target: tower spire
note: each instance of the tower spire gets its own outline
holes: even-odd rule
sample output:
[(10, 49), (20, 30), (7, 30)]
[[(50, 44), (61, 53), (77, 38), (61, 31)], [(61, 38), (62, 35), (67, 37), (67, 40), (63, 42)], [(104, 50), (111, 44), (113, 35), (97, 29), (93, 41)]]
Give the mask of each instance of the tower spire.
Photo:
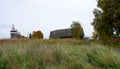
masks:
[(14, 24), (13, 23), (11, 31), (16, 31), (15, 26), (14, 28)]
[(12, 27), (14, 27), (14, 24), (12, 24)]
[(19, 38), (20, 37), (20, 33), (15, 29), (14, 24), (12, 24), (12, 27), (10, 32), (11, 38)]

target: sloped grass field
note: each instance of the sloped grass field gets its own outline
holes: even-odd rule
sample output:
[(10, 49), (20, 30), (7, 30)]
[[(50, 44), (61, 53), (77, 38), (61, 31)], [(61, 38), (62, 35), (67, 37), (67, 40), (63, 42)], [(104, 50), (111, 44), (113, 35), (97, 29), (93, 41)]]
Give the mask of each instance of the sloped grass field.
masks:
[(69, 40), (71, 39), (65, 40), (30, 40), (26, 40), (22, 39), (20, 40), (0, 40), (0, 69), (119, 69), (120, 67), (120, 53), (109, 48), (105, 47), (102, 45), (96, 42), (83, 41), (77, 40)]

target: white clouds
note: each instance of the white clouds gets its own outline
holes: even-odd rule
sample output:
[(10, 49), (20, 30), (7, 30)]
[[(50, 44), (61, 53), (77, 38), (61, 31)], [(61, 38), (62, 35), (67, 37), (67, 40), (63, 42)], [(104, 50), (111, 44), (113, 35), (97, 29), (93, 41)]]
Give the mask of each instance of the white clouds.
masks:
[[(85, 33), (87, 36), (91, 36), (92, 30), (92, 26), (89, 24), (92, 22), (93, 16), (92, 12), (93, 10), (96, 6), (96, 1), (92, 0), (1, 0), (0, 3), (0, 10), (3, 10), (1, 11), (0, 12), (0, 24), (3, 23), (7, 24), (5, 25), (10, 25), (15, 24), (15, 25), (20, 31), (22, 33), (25, 35), (27, 35), (25, 34), (34, 30), (38, 29), (42, 30), (46, 38), (48, 38), (49, 34), (50, 31), (53, 30), (61, 28), (69, 28), (72, 23), (72, 21), (76, 20), (81, 22), (84, 29)], [(7, 33), (6, 35), (8, 35)]]

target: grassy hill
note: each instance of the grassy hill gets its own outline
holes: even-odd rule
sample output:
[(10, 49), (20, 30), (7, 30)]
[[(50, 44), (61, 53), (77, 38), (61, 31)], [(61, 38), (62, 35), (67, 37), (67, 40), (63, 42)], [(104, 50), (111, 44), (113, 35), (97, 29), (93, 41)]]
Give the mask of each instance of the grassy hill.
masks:
[(111, 49), (112, 48), (103, 47), (105, 46), (97, 42), (82, 41), (78, 40), (69, 40), (71, 39), (65, 40), (30, 40), (26, 40), (22, 39), (20, 40), (0, 40), (0, 69), (119, 69), (120, 67), (120, 53)]

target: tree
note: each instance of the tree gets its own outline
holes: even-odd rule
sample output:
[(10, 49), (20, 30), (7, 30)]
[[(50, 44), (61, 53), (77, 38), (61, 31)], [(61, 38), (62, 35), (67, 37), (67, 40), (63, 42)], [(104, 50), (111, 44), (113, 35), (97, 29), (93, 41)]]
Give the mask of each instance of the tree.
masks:
[(94, 30), (92, 37), (94, 40), (97, 40), (98, 36), (97, 32), (98, 31)]
[(43, 39), (43, 34), (40, 30), (38, 31), (33, 31), (32, 38), (37, 39)]
[(31, 39), (32, 38), (32, 34), (30, 33), (29, 35), (29, 39)]
[(80, 23), (76, 21), (73, 21), (73, 24), (71, 26), (71, 31), (74, 38), (79, 39), (81, 38), (81, 40), (84, 36), (83, 28), (82, 28)]
[(120, 35), (120, 0), (97, 0), (98, 4), (99, 5), (97, 5), (99, 9), (95, 9), (94, 12), (95, 17), (93, 23), (92, 24), (97, 31), (100, 39), (103, 40), (108, 40), (114, 37), (119, 37)]

